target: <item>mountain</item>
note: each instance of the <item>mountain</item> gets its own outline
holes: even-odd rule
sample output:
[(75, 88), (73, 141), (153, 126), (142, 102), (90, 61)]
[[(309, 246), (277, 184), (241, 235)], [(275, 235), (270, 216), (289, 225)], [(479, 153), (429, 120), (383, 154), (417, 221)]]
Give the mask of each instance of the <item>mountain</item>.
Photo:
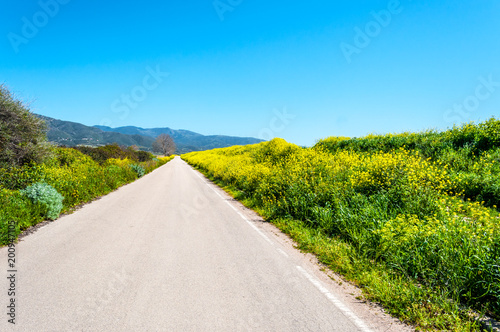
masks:
[(151, 128), (147, 129), (138, 127), (130, 126), (114, 128), (103, 126), (93, 126), (107, 132), (112, 132), (130, 135), (140, 135), (149, 137), (154, 139), (161, 134), (167, 134), (171, 136), (176, 144), (181, 153), (193, 151), (206, 150), (217, 148), (227, 147), (237, 145), (245, 145), (263, 142), (263, 140), (249, 137), (238, 137), (218, 135), (210, 135), (206, 136), (201, 134), (186, 130), (174, 130), (170, 128)]
[(96, 146), (116, 143), (127, 146), (136, 145), (142, 149), (147, 150), (151, 150), (154, 139), (150, 137), (138, 135), (126, 135), (119, 133), (103, 131), (97, 128), (87, 126), (79, 123), (54, 119), (49, 117), (38, 115), (47, 125), (47, 137), (49, 141), (61, 145), (71, 146), (82, 145), (87, 145)]
[(92, 127), (74, 122), (60, 120), (40, 115), (36, 115), (46, 122), (47, 126), (47, 136), (49, 141), (61, 145), (71, 146), (82, 145), (96, 146), (116, 143), (127, 146), (136, 145), (143, 150), (152, 150), (152, 144), (157, 136), (163, 133), (168, 134), (173, 138), (177, 146), (177, 153), (183, 153), (239, 145), (255, 144), (263, 141), (255, 138), (236, 137), (216, 135), (212, 136), (206, 136), (186, 130), (175, 130), (168, 128), (155, 128), (147, 129), (131, 126), (127, 127), (113, 128), (102, 126), (96, 126)]

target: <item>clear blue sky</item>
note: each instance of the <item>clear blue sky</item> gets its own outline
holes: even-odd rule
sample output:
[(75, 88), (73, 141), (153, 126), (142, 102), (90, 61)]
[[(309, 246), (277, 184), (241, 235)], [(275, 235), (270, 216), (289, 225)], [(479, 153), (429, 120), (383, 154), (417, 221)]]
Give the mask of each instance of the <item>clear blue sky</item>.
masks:
[(9, 1), (3, 4), (0, 16), (0, 83), (4, 83), (21, 99), (30, 103), (33, 111), (47, 116), (94, 125), (157, 127), (192, 130), (201, 133), (261, 137), (277, 136), (302, 145), (311, 145), (318, 139), (330, 136), (361, 136), (371, 133), (414, 131), (431, 128), (442, 129), (465, 121), (486, 119), (500, 114), (500, 2), (496, 0), (484, 1), (294, 1), (235, 0), (177, 1), (143, 1), (43, 0), (38, 1)]

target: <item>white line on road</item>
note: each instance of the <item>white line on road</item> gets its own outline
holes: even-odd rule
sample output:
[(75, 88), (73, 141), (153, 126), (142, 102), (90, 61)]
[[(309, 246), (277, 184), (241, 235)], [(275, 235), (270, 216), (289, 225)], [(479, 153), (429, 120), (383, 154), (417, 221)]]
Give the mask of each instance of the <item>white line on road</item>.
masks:
[(278, 247), (277, 251), (287, 258), (290, 256), (283, 250), (279, 248)]
[(346, 306), (323, 286), (319, 280), (309, 274), (305, 269), (300, 266), (297, 266), (297, 269), (317, 288), (346, 316), (356, 325), (360, 328), (361, 331), (366, 332), (372, 332), (370, 328), (359, 318)]
[[(312, 276), (301, 266), (297, 266), (297, 269), (317, 288), (347, 317), (363, 332), (372, 332), (372, 330), (346, 306), (338, 299), (326, 288), (322, 285), (320, 281)], [(200, 175), (198, 173), (193, 167), (192, 169), (196, 175), (222, 199), (247, 223), (269, 243), (274, 246), (274, 242), (269, 239), (262, 231), (251, 222), (240, 212), (226, 199), (220, 194)], [(277, 248), (277, 251), (287, 258), (289, 257), (287, 253), (281, 249)]]
[(195, 169), (191, 168), (199, 178), (211, 189), (229, 206), (247, 223), (260, 235), (269, 243), (274, 246), (274, 243), (257, 227), (246, 218), (242, 213), (238, 211), (236, 207), (235, 207), (226, 199), (220, 194), (207, 182), (205, 180), (202, 176), (198, 174)]
[(274, 245), (274, 242), (269, 239), (262, 231), (247, 219), (244, 215), (239, 212), (237, 212), (243, 220), (247, 223), (258, 233), (268, 242), (272, 245)]

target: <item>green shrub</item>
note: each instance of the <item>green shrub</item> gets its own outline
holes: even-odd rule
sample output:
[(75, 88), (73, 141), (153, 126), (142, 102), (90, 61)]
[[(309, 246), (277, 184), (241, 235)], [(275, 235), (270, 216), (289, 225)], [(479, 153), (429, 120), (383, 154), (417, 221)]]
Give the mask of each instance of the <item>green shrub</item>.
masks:
[(0, 168), (0, 187), (11, 190), (19, 190), (25, 188), (30, 185), (34, 183), (39, 182), (43, 180), (44, 176), (42, 168), (39, 165), (32, 164), (19, 167)]
[(20, 191), (22, 195), (27, 197), (35, 204), (41, 205), (44, 209), (44, 215), (49, 219), (53, 220), (57, 219), (63, 207), (63, 196), (57, 192), (58, 191), (48, 184), (42, 182), (38, 182)]
[(51, 157), (51, 145), (47, 143), (45, 131), (45, 122), (31, 113), (27, 106), (20, 101), (16, 99), (4, 85), (0, 85), (0, 166), (6, 167), (15, 166), (20, 166), (32, 162), (41, 162)]
[(89, 156), (95, 161), (102, 165), (109, 159), (129, 159), (135, 162), (143, 162), (147, 161), (152, 160), (154, 156), (150, 152), (144, 151), (137, 151), (130, 147), (126, 148), (115, 144), (103, 146), (97, 147), (89, 147), (83, 146), (73, 147), (73, 149), (77, 150), (84, 154)]
[(133, 164), (129, 166), (137, 173), (138, 177), (140, 177), (144, 176), (146, 172), (144, 168), (144, 167), (141, 166), (136, 164)]
[[(30, 199), (19, 193), (19, 191), (12, 191), (0, 188), (0, 245), (5, 245), (11, 242), (12, 236), (17, 237), (22, 231), (31, 226), (37, 224), (45, 219), (42, 215), (43, 214), (42, 207), (37, 204), (33, 204)], [(11, 229), (8, 225), (14, 221), (16, 225), (15, 230)]]
[(92, 163), (92, 158), (77, 150), (69, 148), (56, 148), (56, 156), (55, 160), (56, 164), (55, 166), (68, 166), (86, 164)]
[(154, 156), (154, 155), (149, 152), (145, 151), (135, 151), (135, 155), (137, 156), (139, 162), (144, 162), (148, 161), (153, 160)]

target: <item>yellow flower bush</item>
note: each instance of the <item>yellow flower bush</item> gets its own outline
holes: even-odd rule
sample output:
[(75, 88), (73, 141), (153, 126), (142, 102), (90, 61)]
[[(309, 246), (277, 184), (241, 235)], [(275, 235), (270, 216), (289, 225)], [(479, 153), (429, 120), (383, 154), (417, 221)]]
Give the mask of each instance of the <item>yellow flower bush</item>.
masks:
[[(313, 148), (302, 148), (280, 139), (253, 145), (191, 153), (181, 156), (184, 160), (215, 178), (236, 188), (271, 220), (278, 219), (299, 220), (309, 227), (329, 235), (339, 237), (349, 242), (365, 257), (391, 266), (394, 272), (430, 286), (446, 289), (452, 298), (478, 308), (485, 308), (500, 315), (500, 246), (499, 217), (496, 207), (497, 197), (494, 191), (487, 197), (486, 185), (496, 186), (500, 169), (498, 163), (499, 151), (489, 150), (473, 156), (467, 146), (462, 149), (453, 149), (446, 142), (442, 143), (443, 153), (432, 145), (442, 140), (442, 135), (434, 132), (420, 134), (404, 134), (366, 137), (361, 140), (338, 138), (321, 141)], [(477, 129), (466, 127), (453, 137), (462, 137)], [(407, 148), (401, 139), (414, 148)], [(374, 146), (365, 150), (359, 146)]]
[(105, 165), (109, 166), (110, 165), (115, 165), (121, 167), (125, 167), (130, 165), (134, 163), (133, 161), (127, 158), (122, 159), (114, 158), (109, 158), (105, 163)]

